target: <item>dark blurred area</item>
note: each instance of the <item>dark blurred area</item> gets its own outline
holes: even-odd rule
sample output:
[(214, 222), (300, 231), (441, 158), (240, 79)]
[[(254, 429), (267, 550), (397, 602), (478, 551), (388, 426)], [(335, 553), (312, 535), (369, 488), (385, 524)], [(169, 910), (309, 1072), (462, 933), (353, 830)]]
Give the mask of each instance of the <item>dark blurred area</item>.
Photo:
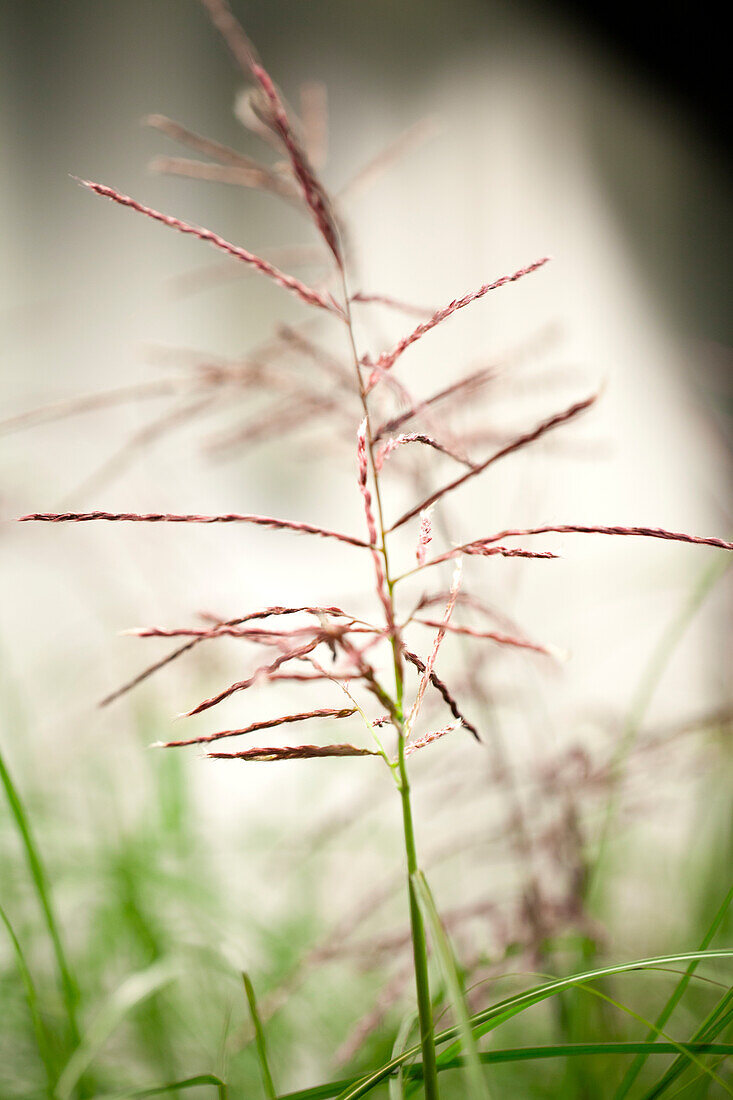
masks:
[(716, 33), (714, 25), (704, 14), (699, 19), (691, 19), (689, 9), (682, 6), (667, 5), (662, 12), (661, 6), (626, 3), (579, 3), (574, 0), (555, 0), (553, 6), (594, 39), (600, 47), (615, 54), (621, 66), (634, 78), (641, 76), (658, 94), (668, 98), (673, 108), (687, 115), (729, 154), (731, 149), (729, 69), (729, 55), (724, 35)]

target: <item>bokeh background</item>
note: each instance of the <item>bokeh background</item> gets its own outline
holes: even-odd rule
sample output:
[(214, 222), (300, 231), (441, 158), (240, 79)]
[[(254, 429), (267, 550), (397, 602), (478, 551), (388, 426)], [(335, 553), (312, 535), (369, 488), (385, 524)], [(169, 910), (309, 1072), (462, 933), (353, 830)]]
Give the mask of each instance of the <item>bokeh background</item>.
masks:
[[(181, 152), (139, 120), (156, 111), (256, 156), (262, 151), (232, 112), (242, 79), (197, 3), (176, 1), (3, 3), (0, 336), (3, 346), (0, 427), (0, 666), (3, 753), (33, 815), (73, 957), (86, 975), (90, 1015), (129, 973), (190, 950), (198, 959), (179, 1003), (168, 987), (108, 1041), (104, 1057), (144, 1075), (167, 1060), (172, 1072), (187, 1069), (180, 1033), (206, 1056), (236, 1059), (245, 1078), (254, 1063), (236, 1041), (244, 1026), (235, 973), (246, 965), (275, 993), (296, 962), (398, 868), (396, 811), (367, 763), (226, 767), (190, 754), (165, 761), (144, 746), (174, 733), (172, 717), (242, 672), (236, 644), (178, 663), (115, 706), (99, 711), (97, 701), (166, 649), (117, 634), (135, 624), (184, 625), (203, 609), (227, 617), (273, 603), (339, 602), (369, 586), (368, 570), (337, 548), (255, 528), (16, 527), (13, 517), (37, 510), (247, 511), (361, 530), (352, 453), (315, 425), (282, 439), (273, 431), (248, 448), (213, 449), (209, 444), (259, 408), (240, 400), (179, 421), (149, 446), (134, 442), (166, 407), (153, 397), (43, 424), (21, 424), (11, 418), (50, 402), (174, 375), (191, 358), (237, 357), (264, 341), (276, 323), (302, 321), (303, 307), (257, 277), (211, 278), (218, 258), (203, 246), (98, 200), (76, 185), (69, 174), (98, 180), (260, 252), (315, 243), (310, 226), (267, 194), (148, 172), (151, 157)], [(726, 317), (730, 202), (728, 163), (714, 91), (644, 53), (644, 42), (588, 21), (571, 5), (468, 0), (357, 4), (279, 2), (236, 6), (269, 69), (294, 103), (303, 80), (322, 80), (329, 90), (330, 128), (326, 183), (336, 190), (385, 146), (425, 118), (423, 135), (347, 205), (360, 288), (434, 307), (548, 253), (552, 264), (459, 315), (403, 359), (405, 384), (425, 396), (473, 365), (523, 354), (481, 413), (491, 430), (519, 429), (601, 385), (603, 401), (565, 437), (526, 450), (461, 492), (451, 513), (456, 540), (540, 523), (641, 524), (726, 537), (730, 530), (730, 334)], [(670, 747), (639, 767), (623, 797), (603, 906), (592, 915), (612, 956), (685, 946), (729, 855), (729, 603), (716, 551), (663, 543), (569, 537), (548, 543), (564, 555), (557, 563), (471, 562), (470, 580), (497, 606), (568, 655), (560, 669), (500, 652), (489, 668), (495, 716), (518, 788), (536, 819), (537, 861), (553, 879), (552, 822), (574, 779), (557, 769), (555, 794), (539, 804), (528, 787), (537, 766), (574, 751), (603, 760), (638, 713), (643, 734), (671, 733)], [(452, 861), (442, 860), (433, 877), (439, 902), (494, 900), (504, 922), (511, 922), (525, 873), (501, 827), (506, 807), (492, 754), (461, 734), (422, 765), (416, 808), (426, 850), (455, 838)], [(284, 1085), (326, 1068), (399, 963), (379, 957), (373, 968), (337, 960), (318, 986), (305, 983), (275, 1037), (291, 1058)], [(48, 964), (10, 818), (3, 812), (3, 899), (41, 967)], [(23, 1009), (8, 955), (1, 985), (15, 1026), (4, 1058), (7, 1095), (26, 1095), (34, 1060), (19, 1036)], [(411, 326), (405, 317), (369, 310), (362, 313), (364, 338), (378, 351)], [(231, 701), (226, 719), (242, 725), (295, 702), (284, 692)], [(316, 1039), (294, 1057), (288, 1041), (305, 1004), (315, 1016)], [(403, 927), (398, 894), (371, 924), (372, 932)], [(387, 496), (395, 515), (409, 503), (408, 487), (396, 476)], [(436, 770), (457, 789), (472, 781), (474, 804), (436, 785)], [(591, 844), (603, 812), (597, 798), (582, 821)], [(169, 1036), (164, 1054), (145, 1049), (145, 1032)], [(409, 563), (414, 535), (402, 533), (399, 553)], [(461, 666), (457, 650), (444, 655), (447, 669)], [(648, 676), (672, 637), (657, 679)], [(478, 921), (472, 934), (502, 938)]]

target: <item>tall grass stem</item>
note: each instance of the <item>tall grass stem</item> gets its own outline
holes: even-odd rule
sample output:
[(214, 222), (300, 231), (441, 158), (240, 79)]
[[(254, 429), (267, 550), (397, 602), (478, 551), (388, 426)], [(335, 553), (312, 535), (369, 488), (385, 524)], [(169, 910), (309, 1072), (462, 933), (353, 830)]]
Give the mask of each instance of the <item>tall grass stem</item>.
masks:
[[(395, 680), (395, 713), (398, 724), (398, 757), (396, 778), (401, 800), (405, 852), (408, 880), (408, 894), (417, 1004), (423, 1062), (425, 1100), (438, 1100), (439, 1094), (429, 978), (427, 944), (425, 927), (413, 879), (419, 869), (405, 753), (404, 720), (404, 686), (401, 665), (401, 652), (399, 640), (394, 629), (390, 636)], [(374, 440), (368, 403), (360, 369), (360, 362), (355, 339), (346, 275), (341, 269), (346, 324), (359, 393), (365, 418), (367, 450), (372, 473), (377, 514), (378, 532), (381, 543), (390, 620), (394, 625), (394, 582), (391, 576), (377, 464), (374, 455)]]

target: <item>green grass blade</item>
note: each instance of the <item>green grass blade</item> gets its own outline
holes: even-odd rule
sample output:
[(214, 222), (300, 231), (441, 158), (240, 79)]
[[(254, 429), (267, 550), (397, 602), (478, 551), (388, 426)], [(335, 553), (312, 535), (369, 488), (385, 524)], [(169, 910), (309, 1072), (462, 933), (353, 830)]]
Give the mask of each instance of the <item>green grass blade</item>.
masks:
[[(699, 960), (692, 960), (688, 965), (685, 972), (655, 1021), (655, 1028), (661, 1031), (684, 994), (697, 967)], [(715, 915), (700, 945), (700, 951), (708, 948), (722, 922), (733, 899), (733, 885), (732, 885)], [(614, 1100), (622, 1100), (626, 1096), (646, 1061), (646, 1055), (640, 1053), (631, 1063), (615, 1095)], [(654, 1032), (650, 1031), (647, 1038), (650, 1042), (654, 1040)]]
[[(733, 988), (730, 988), (723, 996), (699, 1027), (693, 1036), (692, 1041), (712, 1042), (733, 1020)], [(643, 1100), (653, 1100), (662, 1095), (677, 1078), (682, 1074), (689, 1064), (689, 1059), (684, 1055), (679, 1055), (660, 1079), (644, 1096)]]
[[(555, 1044), (543, 1046), (499, 1049), (477, 1055), (479, 1062), (484, 1065), (493, 1065), (571, 1057), (616, 1056), (643, 1053), (650, 1055), (667, 1055), (677, 1053), (681, 1047), (692, 1054), (726, 1056), (733, 1054), (733, 1044), (720, 1044), (704, 1042), (690, 1043), (631, 1041), (611, 1041), (570, 1044)], [(360, 1079), (330, 1082), (282, 1095), (276, 1100), (337, 1100), (344, 1088)], [(466, 1066), (466, 1060), (461, 1056), (456, 1056), (439, 1065), (439, 1071), (451, 1070)], [(422, 1071), (421, 1065), (417, 1064), (404, 1069), (405, 1077), (420, 1079)]]
[(434, 899), (423, 873), (419, 870), (410, 876), (429, 928), (434, 950), (438, 957), (456, 1018), (465, 1060), (468, 1095), (474, 1100), (489, 1100), (489, 1090), (482, 1072), (465, 998), (465, 992), (452, 947), (437, 910)]
[[(688, 1090), (701, 1079), (703, 1073), (698, 1073), (670, 1094), (668, 1100), (673, 1100), (673, 1098), (679, 1096), (684, 1092)], [(728, 1055), (724, 1053), (722, 1056), (718, 1056), (713, 1062), (712, 1069), (717, 1069), (726, 1059)], [(700, 1100), (700, 1094), (698, 1094), (698, 1100)], [(690, 1094), (688, 1091), (688, 1098)]]
[(620, 1003), (599, 990), (594, 990), (587, 987), (579, 987), (611, 1004), (618, 1009), (628, 1014), (641, 1023), (647, 1026), (654, 1035), (663, 1037), (674, 1047), (680, 1057), (685, 1060), (689, 1059), (699, 1070), (701, 1075), (706, 1075), (718, 1084), (726, 1092), (733, 1096), (733, 1092), (724, 1081), (693, 1052), (685, 1049), (683, 1044), (675, 1040), (667, 1033), (659, 1030), (649, 1021), (627, 1006)]
[(56, 1090), (57, 1100), (69, 1100), (74, 1089), (86, 1070), (108, 1038), (128, 1013), (139, 1004), (171, 982), (177, 975), (177, 970), (168, 962), (156, 962), (151, 966), (126, 978), (105, 1004), (72, 1054), (59, 1078)]
[[(393, 1046), (393, 1057), (404, 1050), (408, 1042), (410, 1034), (418, 1023), (416, 1012), (409, 1012), (404, 1016), (397, 1033)], [(394, 1078), (390, 1079), (389, 1086), (390, 1100), (403, 1100), (405, 1094), (404, 1091), (403, 1066), (400, 1065)]]
[[(691, 952), (640, 959), (629, 963), (610, 965), (552, 981), (506, 999), (472, 1016), (471, 1025), (475, 1035), (479, 1037), (526, 1008), (573, 986), (585, 984), (605, 977), (637, 970), (686, 963), (694, 959), (707, 960), (733, 958), (733, 949), (718, 949), (701, 952)], [(355, 1100), (366, 1095), (378, 1084), (390, 1076), (398, 1066), (407, 1062), (419, 1054), (420, 1046), (412, 1046), (386, 1063), (354, 1082), (348, 1082), (343, 1091), (338, 1094), (338, 1100)], [(435, 1034), (435, 1041), (438, 1046), (454, 1040), (459, 1036), (456, 1027)], [(438, 1061), (455, 1056), (458, 1052), (453, 1048), (441, 1055)]]
[(268, 1100), (276, 1100), (276, 1091), (269, 1066), (264, 1032), (258, 1009), (253, 985), (249, 976), (246, 972), (241, 972), (251, 1016), (255, 1032), (256, 1046), (264, 1090)]
[(55, 1081), (55, 1068), (49, 1045), (47, 1032), (39, 1011), (37, 994), (30, 970), (26, 961), (23, 950), (6, 913), (0, 904), (0, 919), (6, 928), (13, 947), (17, 964), (26, 993), (26, 998), (40, 1058), (43, 1063), (47, 1078), (50, 1094), (52, 1094)]
[(227, 1100), (227, 1087), (225, 1081), (213, 1074), (202, 1074), (196, 1076), (158, 1086), (95, 1097), (95, 1100), (140, 1100), (167, 1092), (183, 1091), (190, 1088), (203, 1086), (209, 1084), (216, 1087), (219, 1100)]
[[(555, 980), (544, 985), (507, 999), (474, 1016), (474, 1029), (477, 1035), (483, 1035), (526, 1009), (567, 988), (584, 984), (589, 981), (645, 967), (652, 967), (658, 964), (666, 965), (670, 962), (681, 962), (696, 959), (733, 958), (733, 949), (722, 949), (686, 953), (640, 961), (635, 964), (625, 964), (605, 967), (568, 978)], [(445, 1054), (449, 1056), (457, 1051), (453, 1047)]]
[(68, 1022), (71, 1045), (76, 1047), (79, 1042), (79, 1032), (77, 1016), (78, 990), (67, 962), (58, 924), (52, 904), (48, 882), (38, 849), (32, 834), (28, 817), (16, 787), (0, 752), (0, 780), (4, 788), (14, 822), (21, 839), (32, 878), (45, 920), (56, 961)]
[[(569, 1044), (555, 1044), (546, 1046), (496, 1050), (479, 1054), (480, 1061), (485, 1064), (501, 1064), (524, 1061), (568, 1057), (621, 1055), (643, 1052), (650, 1054), (672, 1054), (678, 1051), (680, 1047), (692, 1054), (709, 1054), (726, 1055), (733, 1054), (733, 1044), (697, 1043), (679, 1043), (667, 1041), (660, 1041), (656, 1043), (625, 1041), (610, 1041)], [(454, 1068), (452, 1064), (446, 1063), (444, 1068)], [(462, 1060), (458, 1058), (454, 1061), (458, 1063)]]

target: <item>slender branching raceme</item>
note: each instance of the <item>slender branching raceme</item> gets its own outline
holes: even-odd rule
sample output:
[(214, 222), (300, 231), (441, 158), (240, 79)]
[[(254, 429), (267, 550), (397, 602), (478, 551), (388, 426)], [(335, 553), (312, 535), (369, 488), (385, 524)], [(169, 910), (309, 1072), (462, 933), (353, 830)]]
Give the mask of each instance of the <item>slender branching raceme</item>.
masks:
[[(327, 706), (158, 744), (165, 748), (205, 744), (216, 760), (269, 762), (327, 757), (377, 757), (389, 771), (401, 801), (413, 961), (425, 1097), (439, 1096), (433, 1014), (428, 969), (428, 928), (433, 951), (442, 958), (447, 945), (420, 867), (411, 803), (408, 757), (463, 727), (479, 741), (482, 732), (464, 713), (461, 701), (435, 670), (445, 636), (461, 635), (467, 642), (526, 650), (552, 660), (558, 653), (500, 618), (484, 630), (457, 621), (461, 607), (480, 606), (477, 599), (461, 589), (461, 561), (468, 556), (528, 559), (534, 568), (557, 557), (552, 550), (533, 550), (533, 539), (540, 534), (579, 533), (657, 538), (732, 550), (732, 543), (649, 527), (555, 524), (485, 533), (472, 541), (432, 550), (440, 531), (432, 508), (499, 461), (576, 420), (596, 403), (595, 394), (577, 399), (521, 431), (499, 437), (487, 455), (471, 457), (448, 434), (442, 411), (476, 394), (502, 371), (502, 364), (482, 365), (422, 402), (413, 399), (399, 378), (399, 363), (412, 347), (455, 313), (525, 277), (544, 270), (546, 257), (520, 267), (435, 310), (424, 310), (378, 294), (351, 291), (350, 257), (342, 210), (347, 195), (381, 167), (376, 158), (340, 196), (331, 197), (318, 176), (325, 145), (323, 97), (316, 87), (303, 97), (300, 120), (289, 108), (224, 0), (202, 0), (249, 84), (238, 105), (239, 118), (277, 153), (267, 166), (156, 114), (147, 123), (207, 159), (159, 158), (156, 170), (266, 190), (312, 219), (322, 243), (321, 274), (314, 286), (210, 230), (157, 211), (107, 185), (79, 180), (91, 192), (170, 228), (208, 243), (242, 269), (260, 273), (294, 296), (343, 341), (342, 358), (322, 347), (310, 317), (298, 328), (278, 328), (270, 342), (239, 362), (198, 361), (190, 387), (196, 404), (176, 407), (180, 415), (198, 415), (202, 399), (262, 389), (276, 398), (266, 431), (282, 434), (304, 421), (331, 417), (337, 440), (345, 430), (353, 449), (347, 461), (355, 464), (354, 492), (360, 494), (365, 528), (356, 535), (297, 521), (243, 513), (213, 515), (90, 511), (30, 514), (22, 520), (48, 522), (243, 523), (339, 541), (347, 554), (370, 555), (375, 609), (369, 621), (331, 604), (270, 607), (197, 628), (136, 630), (137, 635), (185, 639), (179, 646), (104, 701), (110, 702), (186, 652), (221, 637), (245, 638), (263, 650), (252, 674), (223, 688), (189, 710), (191, 716), (214, 710), (221, 702), (254, 686), (283, 679), (332, 685), (346, 696), (340, 707)], [(384, 514), (381, 479), (399, 473), (401, 448), (412, 454), (423, 448), (427, 461), (435, 451), (461, 469), (441, 487), (421, 490), (414, 504), (396, 518)], [(368, 744), (344, 742), (255, 747), (233, 752), (213, 743), (312, 720), (364, 723)], [(420, 319), (393, 347), (374, 352), (358, 346), (353, 317), (355, 310), (376, 303)], [(450, 559), (456, 564), (450, 589), (428, 591), (408, 617), (397, 603), (397, 587), (404, 579)], [(181, 381), (156, 382), (151, 394), (125, 390), (43, 410), (6, 428), (132, 398), (181, 393)], [(464, 1004), (453, 1003), (472, 1095), (485, 1095)], [(415, 566), (407, 572), (394, 573), (389, 535), (415, 520)], [(422, 702), (431, 693), (445, 704), (454, 720), (433, 730), (424, 728)], [(214, 445), (233, 447), (258, 437), (263, 417), (259, 416)], [(433, 644), (421, 655), (406, 647), (405, 630), (420, 625), (433, 633)], [(295, 375), (283, 364), (294, 355), (318, 368)], [(456, 969), (445, 985), (462, 1001)], [(425, 432), (404, 431), (416, 416), (426, 421)]]

